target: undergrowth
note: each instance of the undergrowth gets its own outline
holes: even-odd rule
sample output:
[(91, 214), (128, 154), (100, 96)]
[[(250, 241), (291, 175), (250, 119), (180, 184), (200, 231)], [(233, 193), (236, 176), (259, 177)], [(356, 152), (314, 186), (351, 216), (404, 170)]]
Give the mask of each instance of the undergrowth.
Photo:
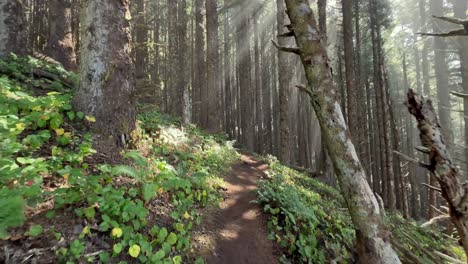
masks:
[[(93, 136), (85, 130), (95, 119), (80, 112), (74, 112), (71, 105), (73, 90), (70, 86), (77, 78), (59, 66), (45, 63), (32, 58), (20, 58), (13, 56), (4, 61), (0, 60), (0, 198), (0, 245), (11, 251), (0, 252), (0, 261), (23, 261), (31, 251), (25, 245), (36, 244), (37, 259), (52, 263), (124, 263), (137, 261), (144, 263), (181, 263), (190, 249), (190, 231), (201, 221), (200, 208), (216, 205), (220, 198), (220, 188), (223, 182), (220, 176), (239, 156), (230, 143), (221, 138), (207, 135), (193, 127), (181, 128), (177, 120), (156, 112), (143, 113), (139, 115), (138, 148), (122, 153), (129, 163), (118, 165), (110, 165), (103, 162), (96, 162), (98, 153), (92, 149)], [(34, 68), (50, 73), (52, 77), (37, 76), (33, 74)], [(52, 251), (51, 256), (44, 252)], [(199, 259), (190, 261), (203, 262)]]
[[(273, 157), (263, 157), (264, 161), (270, 165), (269, 178), (259, 182), (258, 201), (263, 207), (268, 216), (268, 226), (269, 238), (275, 241), (283, 250), (283, 254), (280, 259), (282, 263), (356, 263), (356, 255), (354, 251), (355, 235), (350, 218), (343, 199), (337, 190), (309, 176), (298, 172), (283, 165)], [(463, 259), (463, 251), (456, 243), (455, 239), (450, 238), (439, 231), (420, 227), (420, 223), (407, 220), (397, 214), (387, 212), (385, 219), (386, 224), (392, 232), (394, 246), (404, 263), (448, 263), (434, 252), (440, 252), (456, 259)], [(415, 262), (408, 255), (409, 251), (420, 262)], [(405, 248), (406, 253), (398, 249)], [(396, 243), (400, 247), (395, 247)]]

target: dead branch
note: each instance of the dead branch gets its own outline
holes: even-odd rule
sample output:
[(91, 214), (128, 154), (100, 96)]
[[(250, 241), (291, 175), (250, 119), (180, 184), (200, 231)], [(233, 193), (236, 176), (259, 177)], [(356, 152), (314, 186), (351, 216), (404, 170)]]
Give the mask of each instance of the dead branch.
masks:
[(298, 88), (303, 92), (304, 92), (310, 96), (313, 96), (311, 91), (307, 89), (306, 85), (300, 84), (295, 86)]
[(395, 150), (394, 149), (393, 153), (399, 156), (403, 159), (409, 162), (415, 163), (416, 164), (424, 168), (428, 168), (429, 166), (429, 165), (422, 162), (414, 158), (408, 156), (402, 153)]
[(436, 15), (432, 16), (437, 19), (438, 19), (455, 24), (461, 25), (465, 26), (468, 25), (468, 20), (464, 20), (456, 18), (451, 17), (439, 16), (434, 16)]
[(416, 150), (424, 154), (430, 154), (430, 149), (422, 146), (418, 146), (414, 148), (416, 149)]
[(73, 83), (70, 81), (60, 77), (56, 75), (43, 70), (37, 69), (32, 69), (32, 71), (33, 75), (40, 78), (45, 78), (54, 81), (60, 82), (64, 84), (66, 86), (70, 88), (73, 88)]
[(464, 99), (468, 99), (468, 94), (461, 93), (459, 92), (452, 91), (449, 93), (453, 95)]
[(406, 105), (410, 113), (416, 118), (422, 144), (424, 147), (430, 150), (429, 155), (430, 165), (428, 169), (435, 177), (441, 188), (443, 198), (447, 201), (450, 211), (451, 219), (459, 234), (460, 238), (460, 244), (463, 245), (465, 252), (468, 256), (468, 185), (460, 183), (460, 174), (458, 169), (454, 164), (448, 151), (445, 142), (437, 116), (430, 100), (424, 101), (423, 97), (416, 94), (413, 90), (409, 90), (407, 95), (408, 99)]
[(419, 32), (418, 34), (422, 36), (428, 36), (445, 37), (463, 36), (468, 36), (468, 31), (467, 33), (465, 29), (459, 29), (451, 31), (440, 33), (427, 33)]
[(271, 40), (274, 46), (281, 51), (292, 53), (297, 54), (295, 55), (300, 55), (300, 52), (299, 48), (295, 47), (288, 47), (280, 46), (276, 41), (272, 39), (273, 40)]
[(450, 219), (450, 215), (439, 215), (422, 224), (421, 227), (428, 227), (430, 226)]
[(428, 188), (441, 193), (442, 191), (441, 189), (430, 185), (425, 183), (420, 184)]
[(278, 37), (286, 38), (287, 37), (292, 37), (294, 36), (294, 32), (292, 31), (288, 32), (286, 32), (278, 35)]
[(433, 252), (440, 257), (448, 261), (449, 261), (449, 263), (459, 264), (463, 264), (466, 263), (459, 260), (442, 253), (437, 251)]

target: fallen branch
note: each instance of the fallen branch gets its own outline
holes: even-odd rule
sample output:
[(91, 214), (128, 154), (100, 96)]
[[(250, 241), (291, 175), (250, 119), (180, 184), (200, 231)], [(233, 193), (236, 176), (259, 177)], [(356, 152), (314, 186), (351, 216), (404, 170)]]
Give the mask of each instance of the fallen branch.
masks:
[(73, 88), (73, 84), (71, 81), (67, 80), (49, 72), (43, 70), (37, 69), (32, 69), (32, 74), (37, 77), (41, 78), (45, 78), (50, 80), (60, 82), (64, 84), (66, 86), (70, 88)]
[(463, 262), (457, 259), (451, 257), (447, 255), (437, 251), (433, 252), (440, 257), (450, 262), (450, 263), (459, 264), (465, 264), (465, 262)]
[(428, 227), (435, 224), (448, 220), (450, 220), (450, 216), (448, 215), (439, 215), (422, 224), (421, 227)]

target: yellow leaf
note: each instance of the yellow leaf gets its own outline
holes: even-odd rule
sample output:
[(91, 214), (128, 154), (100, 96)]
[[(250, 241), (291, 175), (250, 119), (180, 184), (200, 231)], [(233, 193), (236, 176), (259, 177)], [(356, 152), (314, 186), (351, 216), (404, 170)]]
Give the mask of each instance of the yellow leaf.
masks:
[(64, 135), (66, 138), (70, 138), (71, 136), (71, 132), (65, 132)]
[(111, 232), (111, 237), (121, 238), (119, 237), (121, 237), (123, 233), (122, 229), (117, 227), (118, 228), (113, 228)]
[(158, 190), (158, 194), (162, 194), (164, 191), (164, 189), (163, 188), (159, 188)]
[(22, 131), (25, 129), (25, 124), (23, 123), (17, 123), (16, 125), (16, 129)]
[(63, 177), (66, 181), (68, 181), (70, 174), (64, 174)]
[(65, 131), (63, 128), (59, 128), (61, 129), (56, 129), (55, 131), (58, 136), (60, 136), (64, 135)]
[(31, 109), (34, 111), (35, 111), (39, 112), (42, 111), (42, 108), (39, 106), (37, 106)]
[(90, 116), (87, 116), (85, 117), (88, 122), (92, 123), (96, 122), (96, 119), (94, 117)]
[(45, 115), (41, 115), (40, 118), (41, 120), (45, 120), (46, 121), (50, 119), (50, 116), (46, 114)]
[(90, 233), (90, 228), (91, 227), (87, 226), (83, 228), (82, 233), (84, 235), (86, 235)]
[(190, 218), (190, 214), (186, 211), (183, 216), (185, 220), (186, 219), (189, 219)]
[(140, 250), (140, 246), (137, 245), (133, 245), (130, 247), (128, 252), (131, 257), (136, 258), (139, 256)]

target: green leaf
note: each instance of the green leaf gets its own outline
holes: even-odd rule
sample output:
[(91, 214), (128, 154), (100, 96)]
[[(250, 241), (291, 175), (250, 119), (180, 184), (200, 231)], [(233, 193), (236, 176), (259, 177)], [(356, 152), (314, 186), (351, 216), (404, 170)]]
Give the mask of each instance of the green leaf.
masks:
[(165, 254), (164, 250), (160, 249), (162, 250), (157, 251), (153, 256), (151, 259), (151, 260), (155, 262), (164, 258)]
[(33, 225), (33, 227), (32, 225), (27, 233), (26, 231), (26, 235), (34, 237), (39, 235), (43, 233), (43, 227), (40, 225)]
[(79, 119), (83, 119), (85, 116), (83, 112), (80, 111), (76, 113), (76, 115)]
[(115, 245), (114, 243), (113, 250), (115, 254), (119, 254), (122, 250), (123, 248), (122, 244), (118, 243), (116, 243)]
[(181, 264), (182, 262), (182, 257), (180, 256), (176, 256), (172, 259), (174, 263), (175, 264)]
[(166, 228), (164, 226), (159, 232), (158, 237), (158, 241), (161, 243), (163, 243), (168, 234), (168, 232)]
[(76, 116), (74, 112), (72, 111), (68, 112), (67, 111), (67, 115), (70, 120), (74, 120)]
[(172, 246), (173, 245), (177, 242), (177, 235), (175, 233), (171, 232), (167, 238), (166, 242), (170, 245)]
[(84, 214), (88, 220), (90, 220), (94, 219), (96, 213), (94, 207), (89, 207), (85, 209), (84, 210)]
[(110, 254), (107, 252), (103, 252), (99, 254), (99, 258), (101, 262), (105, 263), (109, 262), (110, 258)]

